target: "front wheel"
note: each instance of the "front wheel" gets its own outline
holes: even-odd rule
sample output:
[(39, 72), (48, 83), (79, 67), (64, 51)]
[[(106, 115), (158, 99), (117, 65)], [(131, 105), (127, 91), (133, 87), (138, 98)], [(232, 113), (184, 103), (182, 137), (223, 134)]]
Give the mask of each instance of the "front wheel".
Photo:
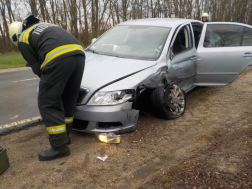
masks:
[(185, 96), (185, 92), (176, 85), (172, 84), (173, 85), (168, 85), (161, 87), (157, 88), (152, 92), (151, 99), (153, 108), (158, 117), (159, 117), (163, 119), (175, 119), (182, 116), (184, 114), (185, 110), (186, 100)]

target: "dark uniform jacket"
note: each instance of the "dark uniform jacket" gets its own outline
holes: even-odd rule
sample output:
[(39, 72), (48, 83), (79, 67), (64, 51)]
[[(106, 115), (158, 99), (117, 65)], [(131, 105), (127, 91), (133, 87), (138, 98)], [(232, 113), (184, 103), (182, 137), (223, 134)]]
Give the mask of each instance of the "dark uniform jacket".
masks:
[(61, 59), (77, 54), (83, 54), (84, 56), (84, 51), (79, 41), (64, 29), (56, 25), (47, 23), (39, 23), (34, 25), (23, 31), (19, 38), (18, 43), (18, 48), (22, 54), (24, 58), (30, 65), (34, 73), (40, 77), (41, 72), (49, 68), (55, 62)]

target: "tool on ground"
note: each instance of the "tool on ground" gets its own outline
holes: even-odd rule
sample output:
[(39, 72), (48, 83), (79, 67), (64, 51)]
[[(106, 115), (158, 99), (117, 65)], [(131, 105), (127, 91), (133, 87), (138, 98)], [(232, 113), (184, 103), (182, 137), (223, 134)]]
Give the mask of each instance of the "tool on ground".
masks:
[(4, 173), (9, 167), (9, 165), (10, 167), (8, 158), (7, 154), (6, 149), (0, 146), (0, 175)]

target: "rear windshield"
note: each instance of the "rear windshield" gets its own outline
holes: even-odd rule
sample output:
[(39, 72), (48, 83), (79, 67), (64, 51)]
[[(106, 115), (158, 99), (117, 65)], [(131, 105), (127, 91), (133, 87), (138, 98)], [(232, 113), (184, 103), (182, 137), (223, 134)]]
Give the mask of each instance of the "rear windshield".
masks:
[(139, 59), (150, 60), (156, 60), (160, 55), (166, 40), (171, 28), (158, 27), (148, 26), (116, 26), (103, 35), (100, 39), (96, 41), (89, 47), (88, 51), (93, 51), (94, 53), (113, 56), (127, 58)]

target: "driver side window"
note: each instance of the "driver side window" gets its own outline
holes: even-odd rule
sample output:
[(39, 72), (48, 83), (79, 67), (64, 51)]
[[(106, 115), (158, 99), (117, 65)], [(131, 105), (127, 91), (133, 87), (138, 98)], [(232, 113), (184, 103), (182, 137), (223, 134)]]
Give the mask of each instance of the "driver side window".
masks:
[(172, 51), (174, 55), (178, 54), (190, 48), (192, 48), (192, 43), (190, 39), (191, 39), (191, 33), (188, 26), (185, 26), (178, 31), (180, 32), (178, 32), (173, 45), (172, 47)]

